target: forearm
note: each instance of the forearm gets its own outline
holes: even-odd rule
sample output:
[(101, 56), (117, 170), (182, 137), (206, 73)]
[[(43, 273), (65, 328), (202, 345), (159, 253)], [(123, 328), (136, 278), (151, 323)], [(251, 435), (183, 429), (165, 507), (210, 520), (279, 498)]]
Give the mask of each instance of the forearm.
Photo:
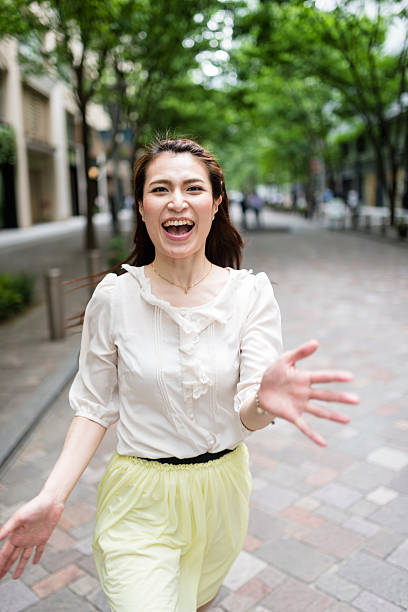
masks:
[(49, 496), (56, 501), (64, 503), (91, 460), (104, 436), (106, 428), (97, 423), (83, 417), (74, 417), (67, 434), (62, 451), (54, 467), (41, 492)]
[(268, 413), (264, 414), (258, 414), (257, 409), (255, 395), (245, 402), (242, 406), (240, 410), (240, 415), (241, 421), (246, 428), (252, 431), (254, 431), (265, 428), (267, 426), (272, 423), (274, 418), (272, 414)]

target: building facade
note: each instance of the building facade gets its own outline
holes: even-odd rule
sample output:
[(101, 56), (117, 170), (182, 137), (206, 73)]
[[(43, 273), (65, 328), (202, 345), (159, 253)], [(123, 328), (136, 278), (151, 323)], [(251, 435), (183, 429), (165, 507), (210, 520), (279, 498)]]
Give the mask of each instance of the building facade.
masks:
[[(18, 41), (8, 37), (0, 41), (0, 123), (4, 126), (11, 126), (15, 134), (16, 152), (14, 168), (2, 168), (0, 196), (0, 229), (11, 227), (25, 228), (35, 224), (68, 219), (74, 215), (86, 214), (86, 185), (80, 131), (79, 116), (72, 93), (66, 83), (48, 76), (28, 76), (22, 73), (20, 66)], [(98, 160), (103, 156), (103, 145), (98, 133), (100, 118), (103, 111), (99, 110), (94, 123), (91, 115), (89, 122), (91, 129), (91, 157)], [(96, 194), (105, 187), (96, 181)], [(11, 194), (13, 190), (10, 181), (14, 181), (14, 200)], [(104, 130), (108, 120), (105, 115)]]

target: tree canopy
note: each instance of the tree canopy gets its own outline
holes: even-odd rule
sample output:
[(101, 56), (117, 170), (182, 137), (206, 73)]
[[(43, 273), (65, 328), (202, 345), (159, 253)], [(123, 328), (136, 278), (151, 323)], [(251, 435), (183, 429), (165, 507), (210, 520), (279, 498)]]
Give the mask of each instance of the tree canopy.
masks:
[[(26, 41), (38, 37), (42, 61), (72, 84), (86, 129), (86, 110), (90, 100), (101, 102), (110, 113), (112, 124), (111, 140), (107, 153), (117, 160), (119, 132), (125, 130), (131, 135), (133, 157), (140, 147), (158, 132), (169, 132), (195, 137), (217, 152), (226, 167), (232, 186), (241, 188), (261, 182), (313, 181), (312, 162), (317, 159), (329, 167), (333, 162), (333, 140), (349, 126), (363, 130), (370, 144), (379, 181), (387, 196), (393, 221), (399, 169), (408, 168), (407, 71), (408, 51), (407, 6), (405, 1), (378, 0), (367, 3), (356, 0), (333, 1), (328, 9), (318, 0), (271, 0), (254, 3), (241, 0), (86, 0), (15, 1), (19, 8), (7, 22), (5, 7), (10, 0), (4, 0), (0, 12), (0, 37), (6, 32), (17, 35)], [(398, 32), (398, 44), (390, 45), (390, 32)]]
[[(302, 151), (306, 151), (305, 162), (307, 157), (327, 151), (328, 135), (334, 126), (357, 118), (363, 126), (374, 153), (378, 177), (388, 197), (393, 223), (398, 168), (407, 166), (408, 123), (407, 118), (407, 60), (408, 48), (406, 3), (381, 1), (370, 3), (372, 10), (370, 14), (365, 10), (367, 3), (345, 0), (334, 4), (332, 10), (322, 10), (317, 2), (260, 2), (254, 10), (247, 12), (237, 24), (237, 38), (241, 41), (236, 56), (237, 69), (244, 87), (252, 86), (258, 101), (255, 106), (262, 109), (266, 83), (270, 98), (269, 110), (273, 109), (273, 101), (278, 90), (282, 112), (279, 116), (280, 126), (299, 138), (298, 121), (303, 123), (306, 149), (299, 150), (301, 164)], [(388, 33), (398, 23), (402, 37), (399, 46), (392, 50), (387, 49)], [(294, 148), (291, 137), (286, 152)], [(280, 78), (283, 87), (275, 87)], [(296, 163), (292, 158), (292, 170), (296, 169)], [(285, 126), (285, 117), (290, 119)]]

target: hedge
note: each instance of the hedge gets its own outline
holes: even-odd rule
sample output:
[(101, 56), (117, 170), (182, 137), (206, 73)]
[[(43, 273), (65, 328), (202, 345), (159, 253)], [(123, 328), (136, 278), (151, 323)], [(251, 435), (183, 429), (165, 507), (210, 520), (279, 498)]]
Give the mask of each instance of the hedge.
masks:
[(33, 299), (35, 276), (21, 273), (16, 275), (6, 274), (0, 274), (0, 321), (3, 321), (23, 311), (25, 307), (31, 303)]

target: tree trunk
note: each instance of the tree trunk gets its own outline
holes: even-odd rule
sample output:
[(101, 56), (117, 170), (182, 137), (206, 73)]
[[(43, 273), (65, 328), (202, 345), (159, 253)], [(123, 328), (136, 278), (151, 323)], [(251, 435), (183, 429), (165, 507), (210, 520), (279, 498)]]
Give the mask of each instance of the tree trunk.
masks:
[(389, 200), (390, 218), (390, 225), (393, 226), (395, 225), (395, 210), (397, 190), (397, 181), (398, 165), (396, 161), (392, 159), (391, 164), (391, 174), (389, 182), (388, 195)]
[(109, 197), (109, 202), (112, 224), (112, 232), (114, 237), (119, 236), (120, 234), (118, 219), (118, 212), (120, 208), (120, 190), (119, 167), (119, 148), (118, 139), (122, 109), (118, 102), (114, 102), (107, 105), (108, 110), (111, 121), (111, 139), (110, 154), (109, 158), (113, 166), (113, 175), (109, 177), (110, 182)]
[(130, 156), (130, 161), (131, 167), (133, 172), (135, 162), (137, 158), (137, 154), (139, 149), (142, 145), (142, 144), (139, 140), (140, 132), (139, 128), (136, 126), (132, 126), (131, 130), (132, 146)]
[(389, 183), (387, 176), (385, 164), (384, 154), (379, 143), (375, 143), (375, 157), (378, 176), (383, 189), (385, 193), (389, 200), (390, 212), (390, 224), (394, 226), (394, 210), (391, 206)]
[(405, 126), (405, 135), (404, 142), (402, 159), (402, 163), (404, 170), (404, 189), (402, 199), (402, 206), (404, 210), (408, 209), (408, 111), (405, 115), (404, 128)]
[(113, 161), (113, 169), (114, 191), (114, 209), (113, 226), (113, 230), (114, 236), (120, 236), (120, 231), (119, 224), (118, 213), (121, 207), (121, 188), (119, 172), (119, 148), (117, 143), (114, 150)]
[(390, 215), (390, 225), (395, 226), (395, 211), (396, 189), (396, 183), (397, 165), (395, 161), (395, 157), (392, 150), (389, 151), (391, 174), (390, 178), (387, 177), (386, 162), (386, 155), (382, 144), (383, 140), (390, 140), (389, 136), (385, 139), (382, 134), (377, 138), (375, 133), (368, 129), (368, 134), (375, 151), (375, 158), (378, 176), (385, 193), (388, 199), (388, 203)]
[(85, 249), (88, 250), (96, 249), (97, 245), (96, 236), (93, 221), (93, 211), (94, 203), (92, 197), (92, 191), (90, 185), (89, 170), (90, 166), (89, 153), (89, 129), (86, 120), (86, 104), (84, 103), (80, 106), (82, 122), (81, 128), (82, 134), (83, 149), (86, 181), (87, 203), (87, 217), (85, 241)]

